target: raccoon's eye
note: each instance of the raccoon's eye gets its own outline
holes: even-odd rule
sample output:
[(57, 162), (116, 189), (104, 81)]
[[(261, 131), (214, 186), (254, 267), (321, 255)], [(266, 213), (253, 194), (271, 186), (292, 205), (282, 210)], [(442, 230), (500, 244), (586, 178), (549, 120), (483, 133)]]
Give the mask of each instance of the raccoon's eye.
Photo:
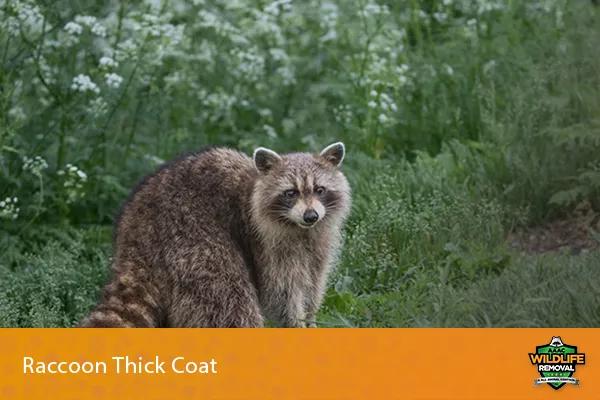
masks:
[(284, 193), (285, 196), (291, 198), (296, 196), (297, 192), (297, 190), (295, 189), (289, 189), (291, 190), (286, 190)]
[(315, 191), (318, 195), (322, 195), (325, 191), (325, 188), (321, 186), (320, 186), (316, 188)]

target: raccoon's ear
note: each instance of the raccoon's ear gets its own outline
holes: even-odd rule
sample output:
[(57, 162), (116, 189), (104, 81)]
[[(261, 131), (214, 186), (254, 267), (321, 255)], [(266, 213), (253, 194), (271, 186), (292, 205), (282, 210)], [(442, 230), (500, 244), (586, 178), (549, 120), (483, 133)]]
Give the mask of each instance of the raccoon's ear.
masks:
[(280, 156), (275, 152), (269, 149), (262, 147), (258, 147), (254, 152), (253, 158), (255, 166), (258, 171), (262, 173), (266, 173), (275, 166), (282, 160)]
[(323, 149), (320, 155), (335, 166), (337, 167), (341, 166), (343, 160), (345, 156), (345, 146), (342, 142), (338, 142), (330, 145)]

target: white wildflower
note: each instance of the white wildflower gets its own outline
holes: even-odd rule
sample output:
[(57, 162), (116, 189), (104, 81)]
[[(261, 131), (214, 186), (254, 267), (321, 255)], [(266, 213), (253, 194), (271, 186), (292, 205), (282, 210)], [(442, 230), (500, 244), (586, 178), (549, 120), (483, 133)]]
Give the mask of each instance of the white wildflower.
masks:
[(350, 125), (353, 114), (351, 109), (349, 105), (340, 105), (334, 109), (334, 113), (336, 121), (345, 125)]
[(282, 10), (283, 11), (290, 11), (291, 9), (291, 0), (275, 0), (264, 8), (264, 12), (268, 13), (274, 16), (279, 16)]
[(83, 188), (88, 178), (86, 174), (82, 170), (75, 166), (71, 164), (67, 164), (63, 170), (59, 170), (58, 174), (65, 177), (63, 184), (67, 198), (66, 202), (70, 204), (84, 196)]
[(490, 60), (490, 61), (485, 64), (484, 63), (483, 70), (484, 74), (488, 74), (490, 72), (494, 69), (496, 65), (496, 61), (494, 60)]
[(160, 9), (162, 6), (162, 0), (144, 0), (144, 3), (150, 7), (153, 11), (160, 11)]
[(260, 116), (264, 118), (268, 118), (272, 116), (272, 111), (269, 109), (259, 109), (258, 112)]
[(0, 218), (9, 219), (13, 220), (17, 219), (20, 211), (20, 209), (17, 205), (18, 199), (15, 197), (12, 198), (8, 197), (5, 200), (0, 202)]
[[(44, 16), (36, 2), (29, 0), (14, 0), (8, 1), (4, 0), (0, 2), (0, 29), (7, 32), (10, 36), (17, 35), (21, 33), (40, 33), (44, 24)], [(47, 31), (52, 30), (52, 26), (46, 21), (45, 27)], [(5, 14), (6, 9), (10, 12)]]
[(101, 37), (105, 37), (107, 33), (107, 31), (105, 27), (100, 24), (96, 23), (91, 28), (91, 32), (96, 35)]
[(378, 4), (374, 3), (369, 3), (365, 4), (364, 8), (358, 12), (358, 15), (362, 17), (366, 17), (380, 15), (386, 15), (390, 14), (389, 9), (386, 4), (382, 6)]
[(288, 60), (288, 56), (284, 50), (277, 48), (272, 48), (268, 50), (272, 58), (276, 61), (284, 61)]
[(111, 67), (111, 68), (118, 67), (119, 63), (112, 58), (107, 56), (103, 56), (99, 61), (100, 66)]
[(131, 39), (127, 39), (117, 44), (117, 50), (115, 53), (115, 61), (120, 62), (136, 56), (136, 52), (138, 48), (135, 42)]
[(90, 91), (97, 93), (101, 91), (96, 84), (92, 81), (90, 77), (86, 75), (80, 74), (74, 78), (71, 86), (71, 90), (83, 92)]
[(294, 70), (292, 65), (287, 65), (289, 66), (285, 66), (277, 68), (276, 73), (282, 78), (284, 86), (292, 85), (296, 83), (295, 75)]
[(105, 74), (105, 76), (106, 82), (108, 86), (114, 88), (118, 88), (121, 84), (123, 80), (124, 79), (120, 76), (114, 73), (109, 73), (111, 74)]
[(241, 36), (239, 29), (235, 27), (228, 22), (224, 19), (204, 9), (203, 9), (198, 12), (198, 16), (200, 17), (200, 21), (196, 26), (203, 28), (212, 28), (216, 34), (225, 37), (232, 39), (232, 38)]
[(231, 49), (230, 54), (235, 61), (231, 64), (236, 66), (236, 68), (232, 70), (232, 74), (237, 78), (249, 82), (257, 82), (264, 73), (265, 60), (261, 53), (257, 48), (253, 47), (245, 50), (237, 49)]
[(17, 107), (13, 107), (9, 110), (8, 115), (16, 120), (21, 121), (26, 119), (27, 117), (22, 107), (16, 106)]
[(320, 22), (321, 27), (327, 30), (327, 31), (320, 39), (321, 42), (327, 42), (333, 40), (337, 38), (336, 26), (339, 18), (339, 10), (336, 4), (328, 2), (321, 5), (321, 12), (322, 16)]
[(439, 23), (443, 23), (447, 21), (448, 19), (448, 14), (444, 13), (435, 12), (433, 15), (434, 19)]
[(89, 101), (89, 112), (95, 117), (99, 117), (106, 113), (108, 109), (108, 105), (101, 96), (97, 98)]
[(22, 158), (24, 163), (23, 168), (24, 171), (29, 171), (33, 174), (37, 176), (41, 176), (41, 171), (48, 168), (47, 162), (42, 157), (38, 156), (33, 158), (29, 158), (26, 156)]
[(264, 129), (268, 136), (275, 138), (277, 137), (277, 133), (273, 127), (269, 125), (265, 124), (264, 126), (263, 124), (263, 129)]
[(390, 112), (396, 112), (398, 108), (393, 99), (387, 94), (383, 92), (377, 92), (376, 90), (372, 90), (370, 93), (372, 97), (375, 97), (375, 99), (371, 100), (367, 103), (368, 107), (373, 110), (374, 115), (378, 115), (377, 119), (378, 119), (380, 123), (387, 123), (390, 119)]
[(75, 22), (88, 27), (90, 28), (96, 24), (97, 20), (97, 18), (93, 16), (86, 16), (76, 15), (74, 19)]
[(80, 35), (83, 31), (83, 27), (79, 24), (75, 22), (70, 22), (66, 24), (64, 28), (69, 34), (74, 35)]

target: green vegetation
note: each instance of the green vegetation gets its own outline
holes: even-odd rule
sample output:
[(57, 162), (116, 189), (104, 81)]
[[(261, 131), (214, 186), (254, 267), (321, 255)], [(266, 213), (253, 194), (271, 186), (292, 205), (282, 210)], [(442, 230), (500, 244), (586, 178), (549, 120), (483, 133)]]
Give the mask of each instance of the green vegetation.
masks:
[(108, 273), (113, 218), (134, 183), (158, 164), (181, 152), (211, 144), (228, 145), (250, 153), (257, 145), (281, 151), (316, 150), (338, 139), (346, 142), (348, 153), (344, 167), (353, 187), (354, 202), (341, 255), (320, 318), (322, 326), (397, 326), (600, 327), (600, 253), (536, 255), (518, 253), (507, 244), (506, 235), (516, 228), (540, 224), (559, 217), (586, 199), (598, 210), (600, 195), (600, 10), (585, 1), (442, 0), (352, 1), (149, 0), (71, 1), (0, 0), (0, 200), (0, 327), (69, 327), (90, 310)]

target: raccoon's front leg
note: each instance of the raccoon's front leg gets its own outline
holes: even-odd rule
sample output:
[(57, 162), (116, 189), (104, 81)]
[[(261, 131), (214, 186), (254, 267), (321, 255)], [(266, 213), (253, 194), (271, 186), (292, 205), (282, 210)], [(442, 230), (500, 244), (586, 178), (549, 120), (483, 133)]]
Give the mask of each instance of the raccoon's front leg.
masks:
[(284, 286), (275, 284), (275, 285), (263, 289), (262, 294), (264, 307), (268, 316), (281, 328), (306, 328), (303, 296), (301, 290), (293, 286)]
[(325, 290), (325, 277), (318, 277), (313, 280), (313, 284), (306, 289), (305, 296), (305, 318), (307, 322), (307, 326), (311, 328), (316, 328), (316, 316), (322, 304), (324, 296)]
[(285, 300), (280, 306), (278, 314), (279, 325), (284, 328), (306, 328), (304, 309), (303, 304), (303, 297), (301, 291), (296, 289), (288, 293), (285, 294)]

